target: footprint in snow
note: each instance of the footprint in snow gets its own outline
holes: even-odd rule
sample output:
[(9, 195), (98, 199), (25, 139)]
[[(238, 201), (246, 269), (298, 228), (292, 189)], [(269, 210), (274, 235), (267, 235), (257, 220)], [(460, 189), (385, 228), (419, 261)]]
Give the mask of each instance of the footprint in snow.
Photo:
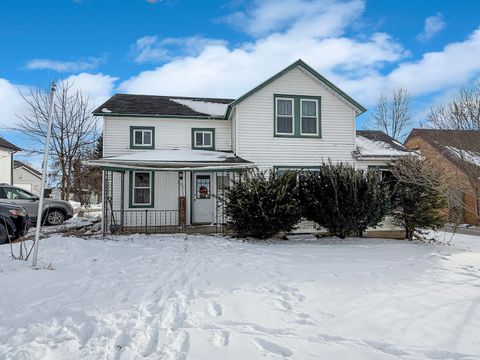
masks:
[(216, 346), (220, 347), (224, 347), (229, 345), (229, 343), (230, 333), (227, 331), (222, 331), (218, 332), (215, 332), (212, 341)]
[(289, 349), (272, 342), (259, 338), (255, 338), (254, 340), (258, 347), (267, 352), (277, 355), (285, 357), (289, 357), (293, 355), (293, 352)]
[(220, 317), (223, 313), (223, 309), (222, 305), (221, 305), (217, 303), (210, 303), (209, 306), (209, 311), (212, 316)]

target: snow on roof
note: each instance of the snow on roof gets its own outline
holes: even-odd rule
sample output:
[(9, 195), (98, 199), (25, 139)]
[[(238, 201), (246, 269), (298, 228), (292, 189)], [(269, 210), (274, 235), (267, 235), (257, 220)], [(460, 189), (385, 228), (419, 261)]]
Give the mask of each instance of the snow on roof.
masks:
[(188, 99), (170, 98), (170, 100), (179, 104), (186, 106), (195, 111), (201, 113), (207, 114), (213, 116), (224, 116), (228, 108), (228, 104), (220, 103), (216, 102), (200, 101)]
[(101, 112), (106, 113), (111, 113), (112, 111), (107, 108), (106, 109), (105, 107), (101, 109)]
[(150, 162), (201, 162), (205, 163), (216, 162), (247, 162), (237, 157), (231, 152), (226, 152), (203, 150), (181, 149), (155, 149), (157, 150), (142, 151), (120, 156), (110, 157), (102, 159), (103, 160), (114, 162), (141, 162), (145, 163)]
[(472, 151), (464, 150), (451, 146), (445, 146), (445, 147), (450, 153), (452, 155), (456, 156), (458, 159), (466, 161), (477, 166), (480, 166), (480, 153), (479, 153)]
[[(396, 149), (386, 142), (372, 140), (360, 135), (357, 135), (356, 140), (356, 144), (357, 150), (361, 156), (389, 157), (402, 156), (408, 154), (408, 150), (402, 150)], [(398, 145), (403, 147), (404, 146), (397, 142)]]

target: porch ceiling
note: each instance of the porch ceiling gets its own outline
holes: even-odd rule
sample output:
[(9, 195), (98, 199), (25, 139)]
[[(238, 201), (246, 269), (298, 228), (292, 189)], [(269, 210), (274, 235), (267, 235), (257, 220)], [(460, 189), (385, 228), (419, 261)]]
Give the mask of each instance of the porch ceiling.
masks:
[(86, 163), (91, 166), (126, 169), (148, 169), (172, 171), (199, 169), (208, 170), (220, 169), (248, 168), (254, 166), (251, 162), (236, 156), (231, 152), (184, 149), (156, 149), (158, 150), (138, 151), (125, 155), (104, 158), (96, 160), (91, 160)]

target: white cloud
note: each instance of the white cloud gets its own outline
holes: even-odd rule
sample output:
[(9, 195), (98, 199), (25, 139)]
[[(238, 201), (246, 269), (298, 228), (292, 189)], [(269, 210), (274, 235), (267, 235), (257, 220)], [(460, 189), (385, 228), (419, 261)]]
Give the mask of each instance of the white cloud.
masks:
[(428, 41), (445, 28), (446, 25), (443, 19), (443, 15), (441, 13), (437, 13), (436, 15), (425, 18), (424, 28), (422, 32), (417, 36), (417, 40), (421, 42), (426, 42)]
[[(462, 85), (480, 74), (480, 29), (473, 31), (467, 39), (446, 45), (441, 51), (424, 53), (418, 60), (408, 60), (410, 53), (386, 33), (363, 34), (356, 37), (345, 37), (345, 30), (354, 23), (359, 24), (364, 3), (357, 0), (345, 1), (281, 0), (277, 2), (268, 0), (256, 3), (256, 7), (234, 15), (245, 18), (245, 29), (251, 34), (258, 34), (255, 40), (237, 45), (211, 41), (200, 46), (192, 54), (176, 57), (151, 70), (141, 72), (120, 84), (119, 89), (123, 92), (171, 95), (237, 97), (300, 57), (366, 106), (375, 105), (380, 92), (387, 92), (397, 87), (404, 87), (414, 96), (434, 95)], [(295, 5), (305, 10), (310, 4), (313, 10), (308, 16), (296, 10)], [(234, 22), (234, 17), (228, 20)], [(389, 64), (388, 70), (384, 65)], [(328, 4), (332, 6), (319, 6)]]
[(96, 107), (108, 99), (113, 93), (115, 82), (118, 78), (100, 73), (96, 74), (85, 73), (81, 73), (76, 75), (72, 75), (65, 79), (66, 82), (72, 84), (73, 89), (78, 89), (86, 96), (88, 96), (91, 107)]
[(414, 96), (419, 96), (443, 92), (463, 85), (480, 75), (480, 33), (480, 28), (472, 33), (465, 41), (447, 44), (441, 51), (425, 53), (420, 60), (412, 62), (405, 62), (401, 63), (389, 73), (385, 75), (377, 72), (359, 79), (350, 80), (341, 75), (337, 77), (338, 83), (367, 104), (373, 104), (380, 92), (387, 92), (396, 87), (402, 87), (406, 89)]
[[(25, 114), (29, 109), (27, 104), (20, 94), (20, 90), (27, 98), (29, 93), (30, 86), (14, 84), (7, 80), (0, 78), (0, 129), (7, 129), (15, 128), (18, 121), (17, 115)], [(64, 81), (72, 84), (73, 89), (78, 89), (89, 98), (89, 101), (92, 108), (98, 106), (112, 95), (117, 78), (108, 75), (100, 74), (81, 73), (67, 77)]]
[(134, 58), (135, 62), (141, 63), (148, 62), (161, 62), (184, 56), (196, 56), (202, 51), (204, 47), (211, 45), (221, 45), (226, 43), (220, 40), (210, 39), (197, 36), (182, 38), (170, 38), (160, 39), (156, 36), (145, 36), (138, 39), (131, 47), (131, 53)]
[(25, 101), (21, 97), (19, 91), (22, 87), (18, 85), (13, 84), (9, 81), (5, 79), (0, 79), (0, 128), (9, 128), (14, 127), (17, 121), (16, 114), (19, 114), (26, 110), (26, 105)]
[[(362, 40), (344, 37), (339, 35), (356, 19), (363, 8), (363, 1), (353, 0), (347, 2), (321, 1), (292, 1), (279, 1), (284, 6), (283, 11), (287, 13), (291, 10), (288, 6), (311, 3), (316, 11), (307, 16), (295, 16), (288, 25), (281, 23), (282, 31), (273, 32), (254, 41), (231, 47), (223, 41), (208, 41), (197, 48), (196, 53), (175, 58), (152, 70), (145, 71), (121, 83), (119, 90), (134, 93), (181, 95), (226, 96), (235, 97), (240, 95), (300, 57), (327, 76), (331, 76), (340, 68), (350, 79), (374, 72), (386, 63), (395, 62), (405, 57), (406, 53), (399, 44), (390, 38), (387, 34), (377, 33), (364, 36)], [(268, 1), (271, 7), (265, 6), (263, 2), (259, 6), (262, 11), (254, 9), (246, 13), (246, 17), (252, 18), (252, 24), (263, 16), (263, 12), (268, 12), (276, 3)], [(278, 20), (270, 18), (261, 29), (278, 29)], [(327, 3), (331, 6), (321, 7)]]
[[(273, 32), (280, 32), (288, 30), (293, 33), (302, 33), (307, 30), (310, 35), (323, 36), (337, 35), (343, 32), (346, 22), (350, 23), (363, 12), (365, 5), (363, 0), (340, 1), (336, 0), (256, 0), (251, 8), (245, 11), (238, 11), (224, 18), (224, 21), (253, 35), (264, 35)], [(293, 28), (290, 26), (294, 24)]]
[(25, 68), (29, 70), (52, 70), (58, 72), (77, 72), (82, 71), (91, 70), (97, 67), (106, 60), (105, 59), (96, 57), (91, 57), (85, 60), (73, 61), (63, 61), (47, 59), (34, 59), (30, 60), (25, 64)]

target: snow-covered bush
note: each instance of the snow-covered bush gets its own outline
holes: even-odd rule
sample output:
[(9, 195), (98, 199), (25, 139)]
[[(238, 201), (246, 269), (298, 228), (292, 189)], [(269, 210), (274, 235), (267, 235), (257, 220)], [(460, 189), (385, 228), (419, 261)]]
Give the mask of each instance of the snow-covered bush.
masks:
[(375, 227), (389, 211), (391, 207), (390, 194), (388, 185), (383, 182), (377, 171), (373, 170), (357, 170), (346, 164), (330, 164), (325, 164), (317, 171), (303, 174), (300, 178), (300, 190), (303, 214), (306, 219), (313, 221), (325, 228), (333, 235), (342, 238), (351, 235), (360, 235), (367, 227)]
[(236, 182), (231, 188), (226, 190), (224, 197), (225, 205), (225, 213), (227, 217), (227, 225), (234, 235), (241, 237), (250, 237), (264, 239), (269, 238), (281, 232), (287, 233), (294, 230), (301, 217), (301, 208), (298, 193), (298, 185), (296, 173), (288, 172), (281, 176), (273, 172), (266, 173), (255, 170), (244, 173), (240, 181)]
[(444, 197), (446, 182), (442, 181), (442, 174), (433, 166), (425, 160), (413, 156), (399, 159), (393, 164), (392, 173), (394, 179), (393, 192), (393, 202), (394, 206), (393, 217), (398, 224), (404, 227), (407, 239), (411, 240), (416, 232), (420, 233), (425, 229), (430, 229), (435, 230), (443, 226), (446, 221), (446, 210), (447, 202), (445, 196)]

